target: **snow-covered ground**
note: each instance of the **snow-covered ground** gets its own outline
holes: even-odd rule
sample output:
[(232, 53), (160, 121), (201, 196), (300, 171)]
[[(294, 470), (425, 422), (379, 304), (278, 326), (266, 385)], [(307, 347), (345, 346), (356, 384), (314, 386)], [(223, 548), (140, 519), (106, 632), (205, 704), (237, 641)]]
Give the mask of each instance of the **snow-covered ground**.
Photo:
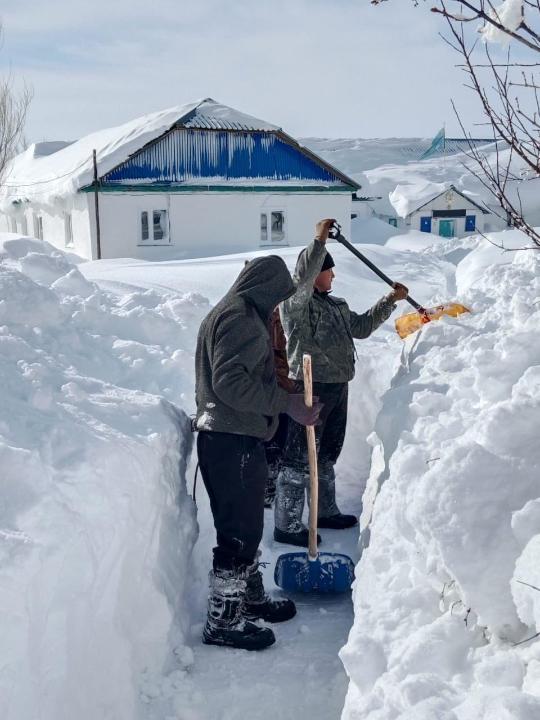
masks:
[[(353, 606), (348, 598), (301, 598), (296, 619), (276, 628), (278, 643), (265, 653), (252, 654), (200, 645), (213, 526), (202, 482), (195, 497), (187, 417), (193, 411), (193, 351), (199, 322), (243, 267), (245, 255), (154, 264), (126, 259), (78, 264), (49, 244), (8, 234), (3, 235), (0, 266), (0, 358), (3, 404), (0, 413), (0, 713), (7, 720), (528, 720), (540, 715), (540, 642), (514, 644), (540, 631), (540, 593), (519, 580), (539, 588), (540, 487), (536, 423), (539, 416), (540, 315), (539, 254), (502, 252), (479, 237), (446, 241), (393, 234), (386, 243), (361, 247), (389, 275), (408, 284), (417, 301), (463, 300), (474, 313), (428, 326), (403, 344), (394, 333), (391, 320), (370, 339), (358, 343), (357, 375), (351, 387), (349, 435), (338, 467), (338, 499), (344, 511), (360, 512), (366, 484), (360, 544), (357, 531), (322, 531), (324, 548), (348, 553), (359, 562)], [(332, 245), (337, 274), (335, 294), (346, 296), (354, 310), (366, 308), (387, 290), (375, 276), (341, 246)], [(270, 587), (274, 560), (285, 549), (271, 541), (272, 517), (268, 512), (262, 554)], [(380, 243), (383, 228), (364, 225), (364, 235)], [(516, 241), (516, 232), (498, 234), (509, 245)], [(291, 268), (298, 248), (283, 251)]]

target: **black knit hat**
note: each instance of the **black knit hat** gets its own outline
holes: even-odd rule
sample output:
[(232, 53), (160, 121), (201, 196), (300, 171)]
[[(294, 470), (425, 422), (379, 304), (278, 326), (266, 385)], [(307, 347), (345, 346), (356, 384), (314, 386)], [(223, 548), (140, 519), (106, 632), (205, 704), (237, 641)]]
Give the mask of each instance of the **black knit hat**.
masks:
[(327, 250), (320, 272), (326, 271), (326, 270), (330, 269), (335, 266), (335, 263), (330, 253)]

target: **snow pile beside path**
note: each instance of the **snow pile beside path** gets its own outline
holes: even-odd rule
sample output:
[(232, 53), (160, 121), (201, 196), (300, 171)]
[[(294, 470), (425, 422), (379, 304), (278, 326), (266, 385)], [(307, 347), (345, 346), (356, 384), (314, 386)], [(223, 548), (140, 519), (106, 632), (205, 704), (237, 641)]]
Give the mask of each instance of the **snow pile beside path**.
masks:
[(172, 665), (173, 651), (188, 665), (191, 651), (184, 645), (190, 619), (184, 595), (189, 556), (197, 534), (193, 504), (186, 494), (184, 472), (191, 441), (188, 416), (162, 396), (178, 397), (184, 386), (190, 390), (191, 348), (201, 314), (208, 308), (197, 296), (158, 298), (149, 291), (119, 299), (104, 293), (50, 244), (6, 233), (0, 237), (0, 377), (3, 392), (0, 416), (0, 588), (1, 641), (0, 646), (0, 716), (6, 720), (43, 720), (112, 718), (126, 720), (139, 716), (139, 703), (160, 690), (155, 681)]
[(491, 720), (498, 718), (525, 720), (540, 716), (540, 640), (516, 644), (540, 632), (540, 446), (537, 440), (540, 410), (540, 256), (534, 251), (493, 255), (488, 242), (475, 238), (456, 243), (455, 252), (468, 253), (456, 269), (461, 299), (474, 309), (473, 315), (432, 324), (406, 342), (401, 367), (385, 396), (371, 441), (374, 447), (372, 471), (364, 499), (362, 542), (367, 545), (357, 570), (358, 581), (354, 596), (356, 619), (342, 657), (351, 679), (343, 719), (371, 720)]

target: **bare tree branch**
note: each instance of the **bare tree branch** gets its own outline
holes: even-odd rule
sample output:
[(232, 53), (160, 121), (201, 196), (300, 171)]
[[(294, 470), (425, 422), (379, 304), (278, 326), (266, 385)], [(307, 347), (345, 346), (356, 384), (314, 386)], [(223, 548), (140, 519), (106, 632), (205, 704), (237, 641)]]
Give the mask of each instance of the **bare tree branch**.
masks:
[[(21, 92), (17, 93), (14, 88), (12, 75), (0, 78), (0, 184), (4, 176), (7, 165), (14, 155), (20, 151), (27, 114), (32, 97), (32, 91), (28, 86), (24, 86)], [(0, 42), (2, 35), (2, 26), (0, 22)]]
[[(540, 77), (535, 73), (540, 64), (536, 59), (540, 49), (540, 0), (524, 0), (521, 17), (514, 18), (512, 26), (506, 26), (500, 5), (493, 0), (435, 0), (436, 5), (429, 10), (445, 18), (448, 32), (441, 35), (446, 44), (459, 55), (461, 61), (457, 66), (465, 75), (464, 86), (475, 94), (495, 142), (502, 141), (505, 146), (504, 154), (498, 143), (494, 154), (490, 158), (478, 148), (465, 128), (454, 102), (452, 107), (468, 145), (466, 155), (472, 162), (463, 165), (496, 200), (503, 214), (494, 213), (505, 220), (507, 224), (519, 229), (531, 239), (534, 249), (540, 249), (540, 232), (528, 223), (524, 216), (522, 188), (527, 181), (540, 178)], [(514, 60), (509, 46), (504, 63), (491, 50), (490, 35), (493, 30), (521, 45), (522, 54)], [(481, 49), (478, 36), (471, 25), (473, 21), (484, 23), (481, 29), (484, 61), (479, 61), (477, 56)], [(391, 0), (372, 0), (372, 4), (377, 5)], [(523, 52), (534, 53), (533, 57), (524, 57)], [(418, 6), (419, 0), (411, 0)]]

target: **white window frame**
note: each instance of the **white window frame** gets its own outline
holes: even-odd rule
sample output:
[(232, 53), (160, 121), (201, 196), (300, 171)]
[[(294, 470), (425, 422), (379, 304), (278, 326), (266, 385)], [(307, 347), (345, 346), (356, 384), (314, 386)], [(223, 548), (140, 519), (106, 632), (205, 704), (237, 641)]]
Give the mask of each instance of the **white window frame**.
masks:
[[(138, 247), (157, 246), (167, 246), (171, 245), (170, 216), (169, 207), (157, 207), (140, 209), (138, 212)], [(166, 230), (164, 238), (154, 239), (154, 213), (163, 212), (166, 214)], [(142, 219), (145, 212), (147, 215), (148, 238), (144, 240), (142, 232)]]
[[(284, 208), (278, 207), (261, 209), (259, 216), (259, 227), (260, 247), (284, 247), (288, 246), (288, 225), (287, 214)], [(272, 241), (272, 213), (281, 213), (283, 217), (283, 239), (278, 241)], [(262, 227), (261, 217), (266, 215), (266, 240), (263, 240), (261, 235)]]

